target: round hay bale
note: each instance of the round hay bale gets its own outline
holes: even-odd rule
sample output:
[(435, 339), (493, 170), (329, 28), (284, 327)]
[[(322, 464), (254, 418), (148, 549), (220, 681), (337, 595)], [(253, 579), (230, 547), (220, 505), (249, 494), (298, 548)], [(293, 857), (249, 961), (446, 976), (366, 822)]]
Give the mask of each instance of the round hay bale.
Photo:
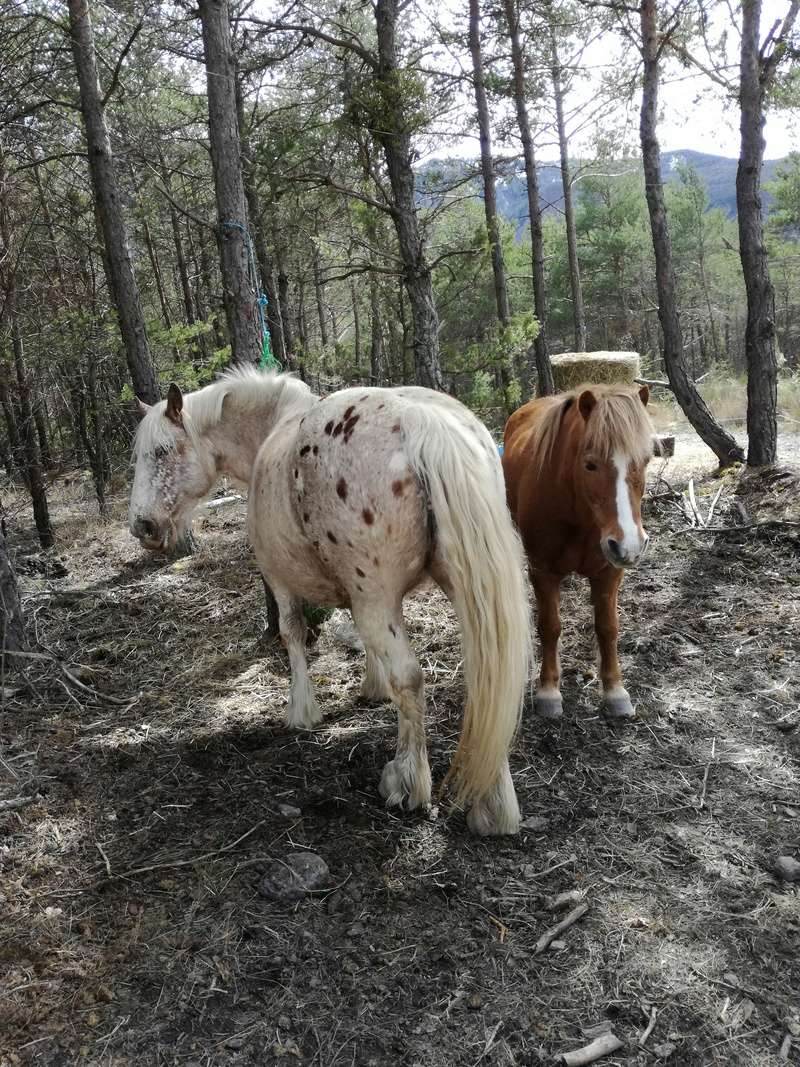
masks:
[(615, 383), (634, 384), (635, 380), (640, 374), (640, 362), (638, 354), (634, 352), (613, 352), (599, 351), (588, 353), (565, 353), (551, 357), (554, 382), (557, 393), (568, 391), (585, 383), (594, 384), (604, 384)]

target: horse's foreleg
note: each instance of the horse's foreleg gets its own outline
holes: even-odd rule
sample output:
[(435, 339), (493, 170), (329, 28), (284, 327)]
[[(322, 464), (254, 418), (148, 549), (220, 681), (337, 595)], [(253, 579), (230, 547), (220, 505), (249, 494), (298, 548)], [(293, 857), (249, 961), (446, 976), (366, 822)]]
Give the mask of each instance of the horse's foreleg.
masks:
[(601, 711), (608, 719), (623, 719), (633, 717), (635, 713), (629, 695), (623, 686), (618, 654), (619, 621), (618, 616), (618, 592), (623, 576), (620, 570), (608, 568), (600, 577), (590, 580), (592, 602), (594, 609), (595, 628), (599, 650), (602, 696)]
[(537, 602), (537, 627), (541, 645), (541, 665), (539, 681), (534, 698), (534, 709), (539, 716), (548, 720), (559, 720), (562, 714), (562, 699), (560, 691), (561, 670), (559, 652), (559, 643), (561, 632), (560, 607), (560, 590), (562, 578), (557, 575), (533, 570), (531, 575)]
[(380, 684), (387, 686), (389, 696), (398, 709), (398, 740), (395, 758), (384, 766), (379, 788), (388, 805), (406, 806), (410, 809), (429, 805), (431, 800), (431, 777), (425, 735), (425, 703), (422, 671), (407, 640), (400, 603), (394, 611), (382, 605), (353, 605), (353, 616), (367, 648), (368, 663), (378, 664)]
[(280, 620), (280, 634), (286, 646), (290, 661), (291, 673), (291, 686), (289, 703), (286, 710), (286, 721), (289, 726), (310, 729), (322, 719), (322, 714), (314, 696), (309, 677), (306, 655), (306, 636), (307, 626), (302, 607), (303, 602), (278, 589), (274, 589)]

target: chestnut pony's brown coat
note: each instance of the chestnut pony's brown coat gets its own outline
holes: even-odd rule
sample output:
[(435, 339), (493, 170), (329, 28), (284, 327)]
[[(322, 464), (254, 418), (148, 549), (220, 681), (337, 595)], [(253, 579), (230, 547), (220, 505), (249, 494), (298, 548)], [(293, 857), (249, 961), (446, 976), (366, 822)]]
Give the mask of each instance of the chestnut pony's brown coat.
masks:
[(534, 705), (542, 717), (557, 718), (561, 713), (559, 642), (560, 632), (560, 586), (565, 575), (575, 572), (589, 578), (599, 650), (604, 713), (615, 718), (633, 715), (632, 704), (622, 684), (617, 651), (618, 625), (617, 595), (625, 568), (637, 564), (649, 541), (642, 527), (640, 507), (646, 466), (652, 452), (652, 426), (645, 409), (649, 394), (646, 387), (584, 386), (567, 394), (530, 401), (511, 416), (505, 428), (503, 464), (509, 507), (519, 528), (527, 554), (538, 605), (538, 627), (542, 648), (542, 667)]

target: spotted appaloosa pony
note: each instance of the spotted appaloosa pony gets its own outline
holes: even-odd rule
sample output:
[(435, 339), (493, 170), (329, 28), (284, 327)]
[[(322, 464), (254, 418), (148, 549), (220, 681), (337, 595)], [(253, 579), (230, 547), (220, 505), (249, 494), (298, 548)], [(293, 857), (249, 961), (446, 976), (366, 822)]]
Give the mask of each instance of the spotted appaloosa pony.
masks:
[(529, 661), (529, 621), (521, 547), (507, 508), (499, 457), (489, 433), (465, 407), (446, 395), (419, 388), (342, 390), (321, 400), (291, 376), (238, 371), (184, 399), (176, 387), (141, 420), (135, 445), (136, 467), (130, 507), (130, 529), (146, 547), (165, 549), (184, 531), (194, 507), (223, 470), (237, 477), (252, 465), (247, 525), (259, 565), (279, 604), (281, 634), (289, 653), (292, 676), (287, 722), (308, 729), (322, 718), (308, 675), (302, 601), (349, 607), (367, 649), (366, 693), (388, 691), (399, 712), (397, 753), (384, 769), (379, 787), (387, 803), (419, 807), (431, 803), (431, 778), (425, 743), (423, 675), (407, 639), (402, 612), (403, 597), (429, 575), (441, 586), (453, 604), (461, 626), (466, 695), (463, 728), (450, 773), (457, 783), (457, 802), (471, 804), (467, 822), (477, 834), (511, 833), (518, 829), (519, 809), (507, 764), (521, 706)]
[(603, 713), (610, 718), (628, 718), (635, 713), (622, 681), (617, 649), (619, 627), (617, 597), (625, 569), (638, 564), (649, 542), (640, 518), (646, 466), (652, 453), (652, 425), (646, 411), (649, 389), (593, 385), (566, 394), (531, 401), (513, 414), (505, 427), (503, 463), (509, 507), (520, 531), (528, 557), (538, 608), (538, 630), (542, 647), (541, 673), (534, 701), (535, 710), (546, 719), (558, 719), (562, 713), (559, 652), (561, 582), (567, 574), (575, 572), (589, 578), (600, 659)]

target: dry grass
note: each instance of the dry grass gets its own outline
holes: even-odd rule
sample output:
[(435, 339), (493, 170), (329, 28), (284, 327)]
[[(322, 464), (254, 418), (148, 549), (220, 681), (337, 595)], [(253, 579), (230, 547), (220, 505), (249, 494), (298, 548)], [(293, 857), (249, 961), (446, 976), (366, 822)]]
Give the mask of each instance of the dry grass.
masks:
[[(442, 804), (438, 819), (385, 811), (375, 791), (381, 766), (392, 754), (395, 726), (390, 707), (368, 708), (358, 700), (361, 661), (322, 638), (311, 664), (326, 722), (315, 733), (293, 734), (280, 720), (288, 685), (284, 653), (260, 647), (260, 592), (242, 540), (240, 511), (227, 508), (204, 521), (202, 554), (177, 566), (144, 558), (116, 524), (96, 527), (81, 502), (64, 498), (55, 515), (68, 575), (48, 578), (42, 557), (19, 553), (27, 611), (41, 646), (57, 660), (30, 660), (21, 675), (6, 678), (0, 744), (1, 797), (32, 798), (20, 809), (0, 811), (0, 1064), (101, 1065), (427, 1065), (434, 1067), (552, 1064), (554, 1054), (586, 1043), (585, 1029), (610, 1023), (626, 1047), (603, 1063), (650, 1065), (671, 1044), (673, 1065), (775, 1067), (787, 1028), (800, 1022), (800, 915), (797, 892), (772, 880), (769, 864), (779, 846), (798, 847), (798, 673), (800, 599), (796, 535), (780, 528), (759, 536), (688, 534), (678, 503), (659, 480), (647, 514), (655, 545), (648, 567), (629, 575), (623, 594), (623, 666), (640, 715), (632, 726), (610, 728), (598, 718), (589, 609), (581, 582), (567, 583), (564, 607), (565, 720), (554, 729), (526, 715), (512, 765), (525, 818), (540, 820), (515, 839), (480, 841), (467, 835), (461, 815)], [(430, 588), (407, 603), (408, 625), (428, 678), (433, 779), (440, 781), (455, 745), (462, 697), (457, 634), (447, 602)], [(257, 895), (262, 864), (299, 846), (319, 852), (331, 866), (332, 886), (297, 906), (276, 905)], [(719, 506), (723, 517), (736, 494), (755, 515), (797, 510), (797, 482), (757, 484), (729, 479)], [(535, 942), (557, 919), (545, 909), (547, 895), (578, 887), (591, 909), (549, 952), (536, 957)], [(655, 1027), (644, 1051), (636, 1041), (655, 1009)], [(301, 808), (299, 820), (280, 815), (280, 802)], [(716, 487), (700, 485), (701, 503)]]
[(638, 354), (633, 352), (605, 352), (599, 351), (586, 353), (568, 353), (552, 356), (551, 360), (555, 387), (557, 392), (567, 392), (585, 383), (608, 384), (618, 383), (633, 384), (636, 377), (640, 376), (640, 360)]
[[(715, 372), (705, 377), (698, 387), (702, 396), (718, 420), (737, 429), (743, 427), (746, 416), (746, 383), (744, 378), (734, 378), (728, 375)], [(778, 382), (778, 407), (780, 432), (795, 433), (800, 429), (800, 375), (782, 375)], [(657, 428), (662, 430), (687, 427), (688, 423), (677, 405), (663, 389), (653, 390), (651, 408), (651, 413)]]

